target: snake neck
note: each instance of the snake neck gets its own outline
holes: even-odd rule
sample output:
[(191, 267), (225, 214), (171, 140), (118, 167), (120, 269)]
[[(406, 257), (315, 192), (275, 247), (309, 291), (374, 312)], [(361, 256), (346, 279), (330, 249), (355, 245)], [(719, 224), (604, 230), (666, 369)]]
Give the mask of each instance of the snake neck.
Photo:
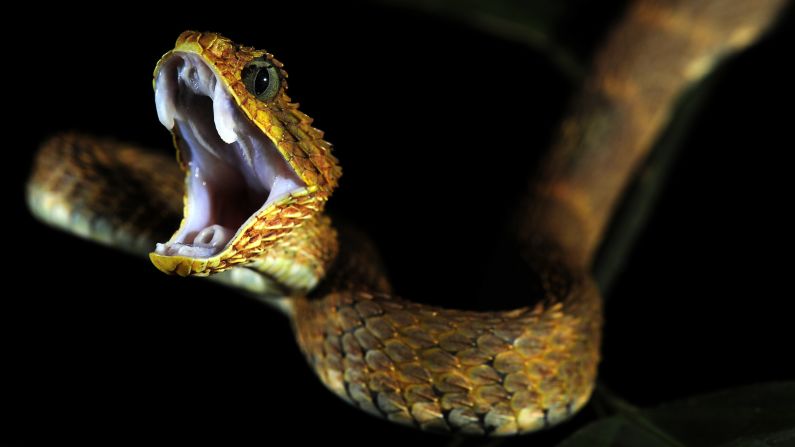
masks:
[(279, 285), (286, 295), (298, 295), (314, 289), (327, 274), (338, 255), (339, 243), (336, 229), (332, 225), (331, 220), (328, 216), (321, 214), (308, 220), (282, 237), (275, 243), (274, 248), (253, 259), (245, 268), (261, 273), (273, 280)]

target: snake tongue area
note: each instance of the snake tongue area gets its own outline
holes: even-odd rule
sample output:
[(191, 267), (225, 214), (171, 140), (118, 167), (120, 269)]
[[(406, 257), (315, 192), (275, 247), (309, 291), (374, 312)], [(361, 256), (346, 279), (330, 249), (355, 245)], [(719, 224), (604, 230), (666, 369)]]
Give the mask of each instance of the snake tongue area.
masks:
[(176, 135), (181, 159), (187, 167), (186, 189), (187, 195), (184, 220), (180, 228), (168, 242), (156, 244), (155, 253), (166, 256), (180, 256), (194, 258), (209, 258), (219, 253), (231, 242), (254, 215), (290, 193), (304, 188), (305, 184), (289, 165), (270, 139), (241, 111), (218, 75), (196, 54), (175, 52), (162, 66), (155, 79), (155, 97), (158, 116), (162, 124)]

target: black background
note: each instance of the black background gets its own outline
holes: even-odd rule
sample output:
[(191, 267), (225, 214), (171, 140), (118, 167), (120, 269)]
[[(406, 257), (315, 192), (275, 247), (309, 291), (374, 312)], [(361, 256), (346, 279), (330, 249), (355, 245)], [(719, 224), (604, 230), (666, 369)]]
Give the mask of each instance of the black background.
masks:
[[(37, 143), (59, 130), (74, 129), (124, 139), (171, 153), (169, 137), (156, 118), (151, 87), (153, 65), (184, 29), (209, 29), (276, 54), (290, 73), (291, 94), (335, 146), (346, 173), (329, 208), (365, 229), (379, 245), (399, 293), (415, 299), (470, 308), (469, 297), (487, 295), (491, 286), (482, 282), (494, 256), (488, 230), (499, 229), (538, 154), (551, 140), (573, 88), (538, 52), (432, 16), (364, 4), (344, 6), (264, 5), (251, 3), (235, 18), (215, 8), (202, 13), (197, 5), (166, 12), (153, 5), (139, 11), (93, 10), (47, 10), (47, 19), (31, 13), (17, 18), (25, 30), (8, 39), (6, 64), (6, 132), (4, 202), (13, 208), (4, 221), (4, 290), (0, 304), (0, 440), (25, 445), (73, 442), (106, 444), (219, 441), (228, 444), (273, 442), (282, 434), (303, 443), (320, 435), (327, 441), (361, 445), (385, 438), (397, 442), (441, 442), (445, 440), (391, 425), (359, 413), (322, 388), (298, 352), (287, 321), (271, 309), (204, 281), (166, 277), (147, 263), (48, 229), (31, 218), (24, 207), (23, 186)], [(788, 17), (776, 33), (729, 64), (688, 137), (662, 197), (608, 300), (601, 382), (622, 397), (641, 406), (743, 384), (792, 378), (792, 269), (791, 166), (787, 160), (793, 148), (793, 21)], [(585, 55), (618, 12), (620, 5), (579, 10), (559, 33), (579, 43), (576, 50)], [(573, 423), (534, 438), (540, 445), (560, 439), (594, 415), (588, 408)]]

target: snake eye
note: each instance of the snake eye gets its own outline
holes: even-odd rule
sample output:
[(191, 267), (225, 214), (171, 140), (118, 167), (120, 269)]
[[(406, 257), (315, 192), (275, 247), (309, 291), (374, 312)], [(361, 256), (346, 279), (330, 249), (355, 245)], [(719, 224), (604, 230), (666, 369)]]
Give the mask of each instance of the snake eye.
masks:
[(244, 85), (248, 91), (261, 101), (266, 101), (271, 99), (275, 96), (279, 89), (280, 81), (279, 70), (269, 61), (263, 57), (259, 57), (248, 63), (242, 70), (241, 75)]

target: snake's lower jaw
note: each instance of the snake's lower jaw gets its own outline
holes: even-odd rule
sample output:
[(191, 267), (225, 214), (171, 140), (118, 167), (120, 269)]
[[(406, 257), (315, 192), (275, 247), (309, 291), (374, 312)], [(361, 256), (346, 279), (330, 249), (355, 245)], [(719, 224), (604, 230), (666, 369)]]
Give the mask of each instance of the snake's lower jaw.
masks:
[(214, 259), (212, 263), (210, 259), (200, 259), (178, 255), (176, 256), (160, 254), (152, 251), (149, 255), (151, 262), (161, 271), (170, 275), (188, 276), (192, 274), (198, 276), (206, 276), (210, 273), (208, 269), (208, 265), (219, 264), (218, 259)]

